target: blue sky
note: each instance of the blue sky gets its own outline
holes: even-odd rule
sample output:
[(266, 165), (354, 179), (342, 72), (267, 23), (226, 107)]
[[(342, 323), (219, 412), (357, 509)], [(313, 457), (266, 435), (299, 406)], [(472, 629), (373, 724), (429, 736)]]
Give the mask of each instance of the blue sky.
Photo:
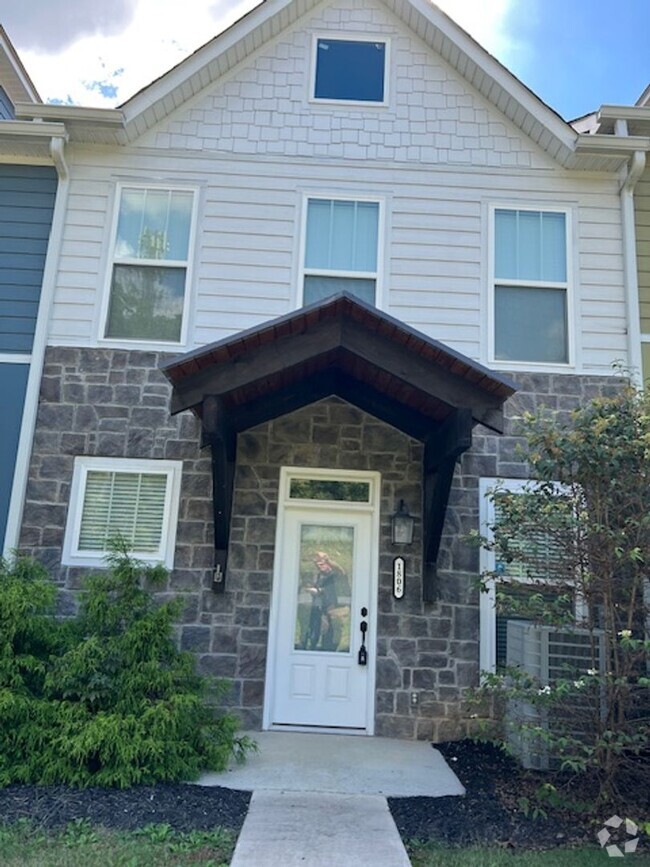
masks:
[[(122, 102), (254, 6), (257, 0), (113, 0), (109, 5), (103, 0), (16, 0), (2, 11), (2, 22), (45, 101), (57, 101), (111, 108)], [(438, 0), (438, 4), (541, 98), (566, 119), (572, 119), (608, 103), (634, 103), (650, 81), (650, 0), (543, 0)]]
[(546, 102), (566, 119), (575, 118), (603, 104), (633, 104), (650, 82), (650, 0), (619, 0), (615, 3), (605, 0), (519, 0), (510, 4), (504, 20), (504, 28), (523, 49), (512, 52), (509, 68)]

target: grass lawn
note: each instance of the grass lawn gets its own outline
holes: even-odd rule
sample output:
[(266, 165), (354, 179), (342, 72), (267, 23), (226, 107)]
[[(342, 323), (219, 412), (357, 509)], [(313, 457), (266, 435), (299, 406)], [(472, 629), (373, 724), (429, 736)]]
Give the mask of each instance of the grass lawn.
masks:
[(120, 832), (94, 828), (86, 821), (78, 821), (57, 832), (46, 832), (35, 828), (27, 822), (20, 822), (13, 825), (0, 825), (0, 864), (4, 867), (87, 867), (90, 863), (104, 867), (180, 867), (199, 864), (203, 867), (225, 867), (230, 863), (236, 840), (235, 832), (218, 828), (212, 831), (175, 832), (167, 825), (151, 825), (139, 831)]
[[(428, 844), (421, 846), (412, 843), (408, 848), (413, 867), (471, 867), (592, 867), (614, 863), (607, 852), (598, 848), (558, 849), (546, 851), (522, 851), (514, 852), (510, 850), (481, 848), (455, 849)], [(650, 867), (650, 855), (639, 852), (625, 856), (625, 863), (629, 863), (630, 867)]]

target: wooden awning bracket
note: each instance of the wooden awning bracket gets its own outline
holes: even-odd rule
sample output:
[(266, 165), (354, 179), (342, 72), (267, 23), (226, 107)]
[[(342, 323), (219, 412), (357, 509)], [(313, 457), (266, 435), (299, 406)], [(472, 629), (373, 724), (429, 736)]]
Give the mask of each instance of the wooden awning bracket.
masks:
[(212, 588), (215, 593), (224, 593), (226, 584), (228, 549), (233, 497), (233, 490), (236, 460), (237, 434), (228, 423), (228, 418), (221, 398), (213, 395), (207, 395), (203, 402), (202, 429), (202, 444), (211, 446), (211, 454), (213, 490), (214, 540), (214, 566)]
[(473, 419), (471, 410), (467, 408), (458, 408), (437, 428), (425, 442), (423, 468), (423, 602), (436, 602), (439, 593), (437, 571), (437, 563), (446, 512), (456, 463), (460, 456), (471, 447)]

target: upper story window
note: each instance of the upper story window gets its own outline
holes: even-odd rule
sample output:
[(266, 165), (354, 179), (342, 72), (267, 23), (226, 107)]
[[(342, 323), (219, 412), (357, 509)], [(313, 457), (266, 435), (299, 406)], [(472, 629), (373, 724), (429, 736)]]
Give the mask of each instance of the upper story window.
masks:
[(376, 304), (379, 221), (379, 203), (375, 201), (362, 201), (310, 198), (307, 202), (307, 210), (303, 288), (303, 304), (309, 304), (318, 301), (345, 289), (369, 304)]
[(569, 338), (569, 286), (567, 213), (558, 211), (520, 210), (497, 208), (494, 212), (494, 264), (492, 278), (494, 313), (494, 360), (546, 364), (568, 364), (570, 359)]
[(123, 187), (120, 192), (119, 207), (114, 244), (110, 291), (103, 337), (110, 339), (179, 343), (183, 341), (183, 330), (187, 301), (193, 211), (195, 194), (193, 190), (179, 189)]
[(387, 43), (363, 39), (317, 38), (315, 50), (315, 66), (313, 96), (315, 100), (359, 102), (363, 103), (382, 104), (386, 103), (386, 73)]

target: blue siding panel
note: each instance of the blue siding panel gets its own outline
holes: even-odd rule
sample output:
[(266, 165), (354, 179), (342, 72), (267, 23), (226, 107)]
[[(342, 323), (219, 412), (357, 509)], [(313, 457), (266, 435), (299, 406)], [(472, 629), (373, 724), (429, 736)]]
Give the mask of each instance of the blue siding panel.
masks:
[(47, 247), (51, 226), (57, 183), (56, 170), (48, 167), (0, 165), (0, 352), (29, 353), (32, 349)]
[(0, 422), (0, 551), (4, 543), (10, 497), (19, 438), (29, 368), (28, 364), (0, 364), (0, 392), (3, 397), (3, 407)]
[(10, 120), (15, 118), (13, 103), (12, 103), (4, 89), (0, 85), (0, 120)]

